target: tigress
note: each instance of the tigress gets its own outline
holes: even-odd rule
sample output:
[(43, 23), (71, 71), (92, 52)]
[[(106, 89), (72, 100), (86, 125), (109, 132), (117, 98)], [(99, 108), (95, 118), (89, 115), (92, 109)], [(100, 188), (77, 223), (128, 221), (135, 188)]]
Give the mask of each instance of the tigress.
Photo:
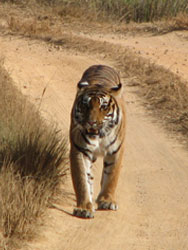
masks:
[(73, 210), (73, 215), (84, 218), (93, 218), (95, 209), (93, 203), (93, 180), (94, 178), (91, 171), (92, 165), (96, 160), (99, 155), (103, 155), (103, 172), (101, 182), (101, 190), (96, 201), (99, 210), (117, 210), (118, 206), (115, 199), (115, 192), (121, 167), (124, 150), (125, 124), (125, 111), (123, 93), (123, 88), (121, 83), (119, 74), (111, 67), (104, 65), (93, 65), (84, 72), (81, 79), (78, 83), (76, 97), (73, 105), (71, 114), (70, 137), (70, 160), (72, 181), (76, 195), (77, 203), (77, 207)]

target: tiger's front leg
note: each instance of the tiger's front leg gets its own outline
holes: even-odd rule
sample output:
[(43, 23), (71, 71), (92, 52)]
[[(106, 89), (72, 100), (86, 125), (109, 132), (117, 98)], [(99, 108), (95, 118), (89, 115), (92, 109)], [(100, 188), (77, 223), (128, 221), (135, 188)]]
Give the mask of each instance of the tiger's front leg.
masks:
[(74, 210), (73, 214), (78, 217), (87, 218), (93, 218), (94, 216), (94, 210), (92, 202), (93, 188), (93, 177), (91, 172), (92, 162), (88, 155), (81, 152), (73, 145), (71, 147), (70, 155), (71, 171), (73, 184), (76, 195), (77, 202), (77, 206)]
[(122, 144), (121, 147), (111, 153), (108, 153), (104, 158), (104, 164), (102, 177), (101, 184), (101, 190), (99, 194), (97, 199), (98, 209), (101, 210), (117, 210), (118, 208), (117, 201), (116, 203), (115, 193), (118, 181), (121, 168), (122, 164), (123, 154), (124, 150), (124, 146)]

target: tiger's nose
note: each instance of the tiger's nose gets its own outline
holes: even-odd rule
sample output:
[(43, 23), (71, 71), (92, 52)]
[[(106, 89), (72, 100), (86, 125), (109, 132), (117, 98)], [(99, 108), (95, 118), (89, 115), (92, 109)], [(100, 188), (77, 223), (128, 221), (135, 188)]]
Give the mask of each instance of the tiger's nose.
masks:
[(88, 124), (91, 126), (96, 126), (97, 124), (97, 122), (95, 121), (88, 121)]

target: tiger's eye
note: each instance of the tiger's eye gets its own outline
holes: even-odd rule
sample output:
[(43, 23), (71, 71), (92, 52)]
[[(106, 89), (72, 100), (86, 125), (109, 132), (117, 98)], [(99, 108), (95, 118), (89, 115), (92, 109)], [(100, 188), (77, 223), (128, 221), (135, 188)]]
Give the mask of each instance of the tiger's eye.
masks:
[(108, 104), (102, 104), (101, 107), (102, 110), (107, 110), (108, 108)]
[(82, 98), (82, 104), (88, 106), (89, 106), (89, 104), (91, 97), (85, 96)]

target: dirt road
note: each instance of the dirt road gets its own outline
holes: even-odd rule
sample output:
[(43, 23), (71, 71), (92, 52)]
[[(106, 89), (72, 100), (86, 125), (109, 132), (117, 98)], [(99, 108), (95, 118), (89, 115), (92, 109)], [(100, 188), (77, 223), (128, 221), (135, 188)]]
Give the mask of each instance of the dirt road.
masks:
[[(133, 94), (131, 87), (126, 87), (125, 92), (126, 105), (128, 115), (125, 160), (119, 183), (117, 196), (120, 209), (116, 212), (107, 212), (97, 211), (94, 219), (88, 220), (79, 219), (70, 215), (75, 204), (74, 200), (63, 201), (58, 209), (49, 209), (49, 220), (42, 230), (41, 235), (27, 248), (34, 250), (96, 250), (100, 249), (107, 250), (187, 250), (188, 248), (188, 155), (174, 139), (170, 139), (141, 106), (139, 98)], [(56, 50), (43, 43), (36, 41), (28, 41), (14, 37), (0, 37), (0, 49), (5, 59), (5, 65), (17, 85), (40, 109), (43, 116), (49, 121), (53, 119), (64, 132), (68, 134), (71, 107), (74, 99), (77, 83), (85, 69), (92, 64), (100, 63), (111, 64), (107, 61), (102, 61), (94, 56), (90, 57), (61, 50)], [(95, 166), (94, 171), (96, 184), (95, 189), (95, 198), (99, 190), (99, 185), (102, 167), (98, 161)], [(67, 179), (66, 190), (73, 193), (70, 178)], [(46, 91), (41, 101), (42, 92), (46, 86)]]
[(92, 34), (88, 35), (84, 34), (79, 34), (82, 36), (91, 38), (98, 41), (104, 41), (108, 42), (128, 48), (135, 52), (137, 54), (145, 58), (150, 59), (151, 62), (164, 67), (180, 76), (182, 78), (186, 80), (188, 79), (188, 41), (187, 43), (188, 31), (177, 31), (161, 35), (154, 35), (150, 33), (139, 34), (126, 35), (128, 34), (122, 35), (123, 34), (118, 35), (110, 34)]

